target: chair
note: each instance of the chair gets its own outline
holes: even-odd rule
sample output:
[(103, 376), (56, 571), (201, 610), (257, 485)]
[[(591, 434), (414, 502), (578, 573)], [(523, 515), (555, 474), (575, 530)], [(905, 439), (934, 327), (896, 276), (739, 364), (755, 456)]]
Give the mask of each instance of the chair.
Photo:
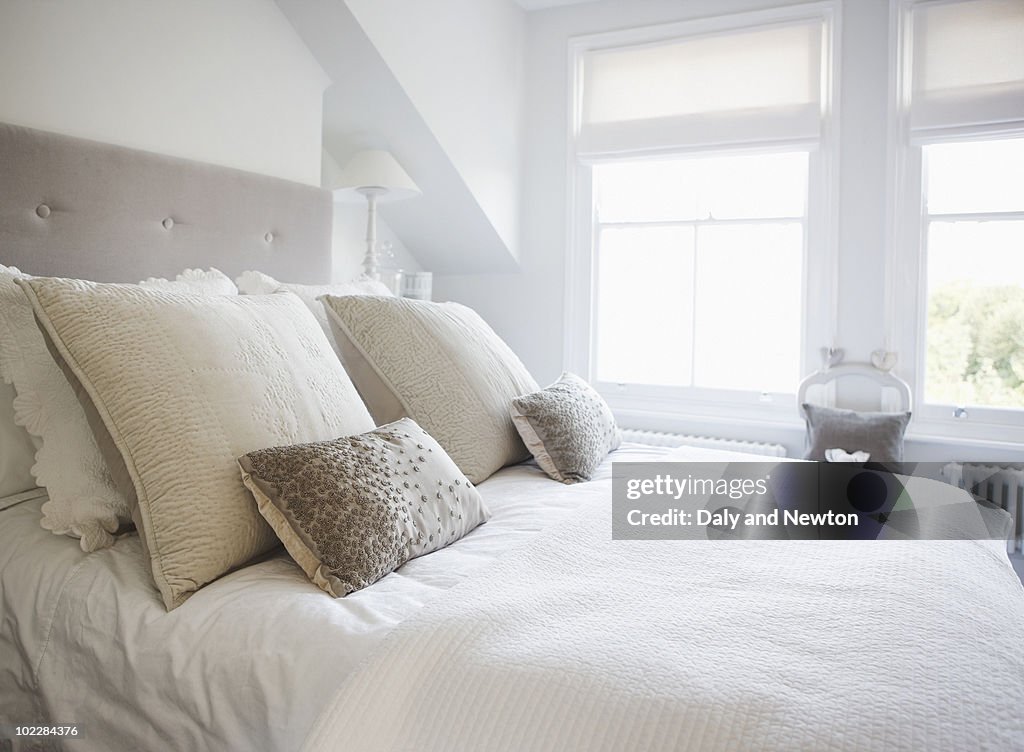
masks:
[[(898, 416), (911, 412), (912, 398), (909, 385), (888, 371), (868, 363), (850, 363), (827, 366), (805, 378), (797, 389), (797, 408), (807, 427), (805, 442), (808, 458), (836, 461), (847, 461), (859, 451), (869, 452), (873, 458), (901, 460), (903, 452), (903, 437), (907, 420)], [(811, 404), (824, 407), (834, 407), (836, 400), (835, 383), (844, 380), (866, 382), (878, 389), (878, 407), (868, 409), (873, 413), (850, 416), (844, 413), (827, 413), (817, 418), (815, 427), (803, 406)], [(825, 404), (809, 398), (812, 389), (825, 392)], [(841, 450), (846, 454), (835, 458), (829, 454)], [(893, 413), (897, 416), (873, 414), (876, 410), (885, 413)], [(822, 442), (835, 442), (828, 448), (821, 446)]]
[[(814, 387), (831, 387), (840, 379), (858, 379), (867, 380), (879, 386), (880, 393), (879, 406), (886, 411), (895, 412), (908, 412), (912, 410), (912, 395), (910, 387), (907, 383), (890, 372), (880, 369), (869, 363), (847, 363), (833, 366), (816, 371), (802, 380), (797, 391), (797, 404), (798, 414), (806, 420), (806, 416), (803, 405), (808, 402), (808, 391)], [(888, 403), (885, 398), (887, 390), (896, 397), (896, 404)]]

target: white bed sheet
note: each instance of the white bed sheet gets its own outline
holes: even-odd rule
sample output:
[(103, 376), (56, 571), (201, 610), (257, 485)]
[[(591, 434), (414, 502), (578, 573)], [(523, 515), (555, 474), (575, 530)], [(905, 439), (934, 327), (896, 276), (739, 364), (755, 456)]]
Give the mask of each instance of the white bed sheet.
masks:
[[(0, 723), (81, 723), (84, 735), (74, 743), (74, 750), (240, 749), (297, 750), (324, 706), (353, 669), (397, 624), (417, 612), (422, 605), (561, 518), (577, 505), (601, 494), (604, 484), (561, 485), (547, 478), (533, 463), (504, 469), (479, 487), (494, 515), (491, 520), (451, 547), (412, 561), (374, 585), (340, 600), (322, 593), (282, 551), (237, 571), (200, 590), (182, 607), (167, 613), (144, 565), (138, 535), (124, 536), (111, 548), (87, 554), (73, 540), (53, 535), (38, 526), (40, 500), (26, 502), (0, 513)], [(599, 478), (609, 478), (612, 460), (687, 459), (709, 461), (764, 458), (698, 449), (677, 450), (625, 445), (603, 464)]]

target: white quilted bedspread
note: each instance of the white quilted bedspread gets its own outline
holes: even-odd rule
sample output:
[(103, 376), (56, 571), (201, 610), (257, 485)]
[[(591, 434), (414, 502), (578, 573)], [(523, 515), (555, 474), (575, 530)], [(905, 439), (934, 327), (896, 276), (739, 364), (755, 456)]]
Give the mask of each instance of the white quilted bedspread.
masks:
[(337, 750), (495, 751), (510, 750), (1019, 750), (1024, 749), (1024, 594), (999, 543), (958, 541), (902, 542), (611, 542), (608, 504), (581, 507), (581, 513), (496, 563), (396, 629), (332, 700), (306, 741), (309, 752)]

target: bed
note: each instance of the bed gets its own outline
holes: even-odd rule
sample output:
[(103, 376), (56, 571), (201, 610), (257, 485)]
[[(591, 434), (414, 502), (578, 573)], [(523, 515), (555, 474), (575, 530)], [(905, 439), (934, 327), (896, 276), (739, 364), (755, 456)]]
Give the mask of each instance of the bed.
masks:
[[(0, 587), (6, 624), (0, 638), (3, 686), (0, 704), (10, 722), (74, 722), (83, 725), (83, 736), (74, 749), (230, 749), (297, 750), (330, 697), (394, 627), (440, 595), (565, 516), (571, 509), (600, 495), (601, 485), (557, 487), (533, 464), (506, 469), (488, 481), (484, 488), (494, 516), (457, 545), (415, 560), (374, 586), (342, 599), (331, 599), (314, 586), (282, 550), (223, 578), (194, 595), (186, 607), (167, 613), (147, 574), (137, 533), (124, 536), (111, 548), (86, 554), (70, 539), (52, 535), (37, 524), (43, 496), (25, 501), (0, 513)], [(621, 459), (664, 456), (671, 450), (636, 446), (621, 449)]]
[[(719, 452), (624, 445), (606, 458), (590, 481), (569, 486), (553, 481), (532, 461), (506, 467), (478, 485), (492, 518), (448, 547), (412, 560), (382, 579), (343, 598), (330, 598), (278, 547), (200, 588), (180, 606), (168, 611), (150, 576), (139, 533), (123, 532), (111, 547), (85, 554), (75, 541), (40, 528), (41, 491), (0, 502), (0, 726), (79, 723), (83, 733), (67, 749), (465, 750), (574, 749), (1020, 749), (1024, 744), (1024, 641), (1024, 592), (998, 540), (867, 543), (792, 541), (612, 541), (608, 532), (613, 461), (741, 461), (749, 457)], [(5, 262), (42, 274), (128, 282), (193, 266), (216, 266), (232, 276), (254, 266), (299, 281), (323, 281), (330, 269), (330, 196), (318, 189), (10, 126), (0, 126), (0, 234)]]

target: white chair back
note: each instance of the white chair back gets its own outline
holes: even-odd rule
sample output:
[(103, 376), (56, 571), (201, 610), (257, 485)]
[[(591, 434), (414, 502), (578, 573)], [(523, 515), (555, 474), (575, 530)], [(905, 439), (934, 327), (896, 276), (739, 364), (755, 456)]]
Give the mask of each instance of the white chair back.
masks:
[(816, 386), (828, 386), (843, 378), (853, 378), (866, 379), (877, 384), (881, 390), (894, 390), (899, 403), (898, 411), (912, 411), (912, 396), (910, 387), (907, 383), (890, 372), (880, 369), (869, 363), (847, 363), (837, 365), (814, 372), (801, 381), (797, 393), (797, 409), (800, 417), (806, 419), (806, 415), (803, 406), (807, 401), (807, 394), (809, 389)]

